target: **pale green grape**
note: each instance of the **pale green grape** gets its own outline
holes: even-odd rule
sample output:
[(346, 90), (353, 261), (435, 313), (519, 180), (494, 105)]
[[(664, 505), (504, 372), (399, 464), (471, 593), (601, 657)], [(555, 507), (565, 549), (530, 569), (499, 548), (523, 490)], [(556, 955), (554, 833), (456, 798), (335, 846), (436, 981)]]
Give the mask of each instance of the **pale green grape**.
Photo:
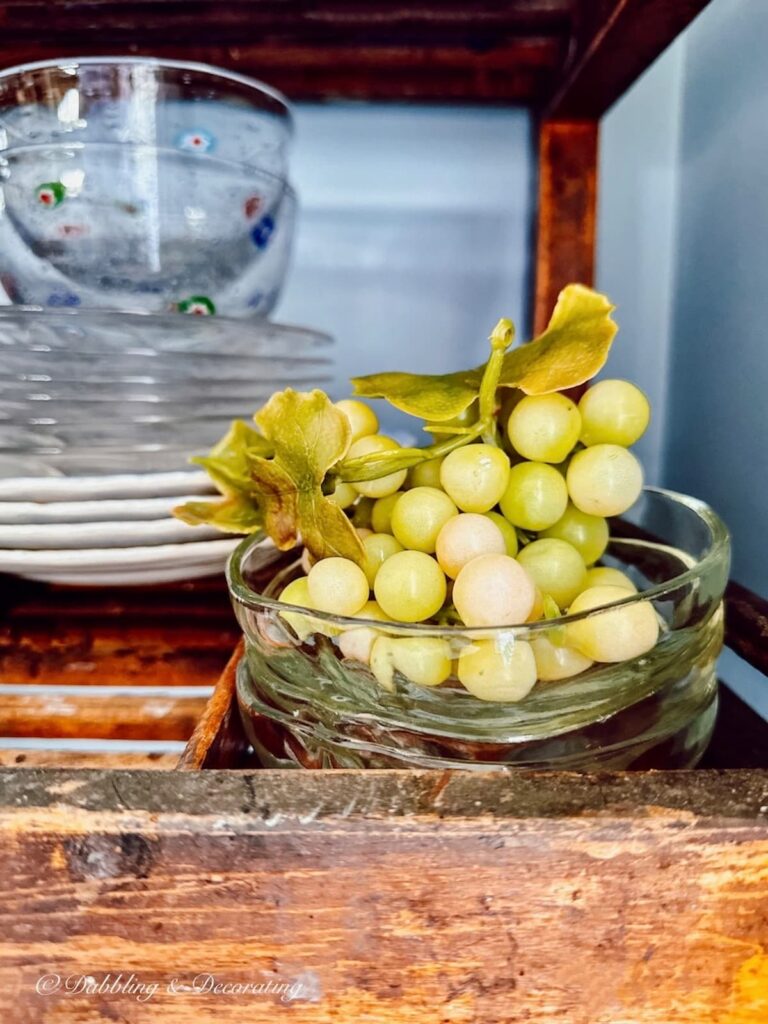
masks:
[(647, 428), (650, 417), (650, 405), (644, 393), (632, 383), (622, 380), (603, 380), (594, 385), (584, 394), (579, 403), (582, 422), (581, 429), (581, 441), (588, 446), (607, 443), (629, 447), (641, 437)]
[(553, 644), (546, 636), (539, 636), (530, 641), (534, 653), (539, 681), (545, 682), (561, 680), (577, 675), (589, 668), (593, 664), (592, 660), (570, 647)]
[(390, 556), (381, 566), (375, 580), (374, 589), (375, 597), (383, 611), (393, 619), (406, 622), (417, 622), (425, 620), (436, 614), (443, 604), (446, 594), (446, 582), (444, 574), (433, 557), (423, 552), (415, 551), (403, 551)]
[(583, 590), (587, 573), (585, 564), (580, 554), (570, 543), (554, 538), (542, 538), (527, 545), (518, 553), (517, 560), (524, 567), (540, 590), (552, 597), (560, 608), (568, 607), (577, 594)]
[(391, 533), (391, 518), (394, 507), (403, 493), (399, 491), (379, 499), (374, 502), (371, 512), (371, 525), (375, 533)]
[(463, 512), (485, 513), (494, 507), (499, 501), (506, 488), (509, 476), (509, 458), (501, 449), (489, 444), (469, 444), (446, 455), (441, 468), (440, 477), (442, 487)]
[(338, 482), (333, 493), (328, 496), (328, 499), (343, 509), (350, 508), (359, 497), (358, 493), (351, 484), (343, 482)]
[[(361, 626), (345, 630), (338, 638), (338, 645), (343, 657), (368, 664), (370, 660), (373, 643), (382, 634), (371, 626)], [(392, 621), (381, 609), (376, 601), (370, 600), (362, 607), (355, 617), (360, 619), (387, 622)]]
[(309, 595), (313, 607), (318, 610), (337, 615), (348, 616), (356, 615), (369, 598), (369, 585), (363, 570), (355, 563), (342, 557), (333, 557), (319, 560), (311, 569), (307, 578)]
[[(370, 498), (380, 498), (390, 495), (399, 490), (405, 481), (407, 474), (407, 470), (400, 470), (379, 478), (367, 481), (352, 481), (353, 486), (358, 493)], [(393, 439), (382, 435), (374, 434), (365, 436), (352, 443), (348, 451), (346, 459), (351, 460), (375, 453), (398, 450), (401, 446)]]
[(616, 586), (636, 592), (637, 588), (633, 581), (623, 572), (615, 568), (602, 566), (589, 569), (582, 589), (586, 589), (598, 586)]
[(407, 486), (412, 488), (423, 486), (437, 488), (441, 488), (440, 475), (441, 467), (445, 457), (437, 457), (418, 464), (408, 471)]
[(609, 529), (606, 519), (583, 512), (570, 502), (562, 517), (553, 525), (542, 532), (542, 537), (554, 537), (568, 542), (580, 553), (586, 565), (591, 565), (601, 557), (607, 548), (609, 537)]
[(444, 524), (438, 535), (436, 545), (436, 557), (442, 569), (450, 578), (455, 579), (462, 568), (475, 558), (485, 554), (507, 554), (507, 548), (505, 539), (497, 525), (489, 518), (490, 514), (462, 513), (451, 518)]
[[(278, 599), (281, 603), (285, 603), (309, 609), (313, 607), (308, 586), (308, 580), (306, 575), (295, 579), (285, 586), (281, 592)], [(315, 631), (315, 621), (302, 614), (287, 611), (280, 613), (280, 617), (289, 624), (299, 639), (303, 641), (308, 636)]]
[(443, 491), (436, 488), (420, 486), (406, 492), (400, 497), (393, 510), (391, 518), (391, 531), (404, 547), (432, 554), (435, 550), (437, 537), (444, 525), (451, 519), (458, 515), (458, 509), (449, 496)]
[(620, 515), (632, 506), (641, 493), (643, 482), (642, 468), (634, 455), (625, 448), (611, 444), (598, 444), (577, 452), (571, 460), (567, 472), (567, 487), (572, 501), (581, 511), (597, 516), (606, 517)]
[(530, 644), (512, 637), (475, 641), (464, 648), (459, 655), (457, 673), (459, 680), (472, 695), (481, 700), (513, 702), (520, 701), (531, 691), (537, 680), (536, 661)]
[(363, 437), (376, 434), (379, 428), (378, 418), (373, 410), (363, 402), (353, 399), (344, 399), (335, 403), (336, 408), (345, 414), (351, 426), (353, 442)]
[(504, 539), (505, 545), (505, 553), (513, 558), (518, 552), (518, 539), (516, 530), (504, 516), (497, 512), (491, 511), (484, 513), (484, 516), (492, 521), (500, 531)]
[(567, 506), (568, 492), (565, 481), (560, 473), (552, 466), (538, 462), (523, 462), (511, 468), (507, 487), (499, 502), (502, 513), (512, 524), (526, 530), (539, 531), (551, 526), (561, 518)]
[(450, 676), (452, 667), (450, 646), (448, 642), (441, 637), (417, 637), (391, 638), (390, 643), (391, 655), (395, 669), (415, 684), (425, 686), (436, 686), (443, 682)]
[(452, 596), (455, 608), (466, 626), (501, 626), (525, 623), (535, 604), (536, 587), (528, 573), (515, 559), (503, 554), (488, 554), (479, 556), (466, 564), (458, 574), (454, 584)]
[[(636, 601), (625, 606), (597, 613), (581, 621), (570, 623), (566, 626), (566, 642), (587, 657), (599, 662), (615, 663), (638, 657), (652, 649), (658, 639), (659, 625), (653, 605), (648, 601)], [(575, 598), (569, 609), (569, 615), (603, 607), (632, 596), (633, 591), (613, 586), (596, 586), (583, 592)]]
[(544, 395), (526, 396), (519, 401), (509, 417), (507, 428), (509, 440), (516, 451), (527, 459), (547, 463), (560, 463), (565, 459), (578, 441), (581, 428), (581, 418), (577, 405), (564, 395), (553, 393)]
[(363, 540), (363, 544), (365, 551), (365, 558), (363, 568), (370, 586), (373, 587), (376, 576), (381, 566), (386, 559), (403, 550), (403, 547), (397, 539), (390, 534), (372, 533)]

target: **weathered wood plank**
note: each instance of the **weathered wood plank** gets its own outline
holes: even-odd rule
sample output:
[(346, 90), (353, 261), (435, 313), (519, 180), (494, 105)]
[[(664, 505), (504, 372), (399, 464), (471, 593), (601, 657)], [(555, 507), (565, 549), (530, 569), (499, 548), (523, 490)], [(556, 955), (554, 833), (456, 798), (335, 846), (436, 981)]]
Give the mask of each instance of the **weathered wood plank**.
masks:
[(591, 284), (593, 279), (596, 212), (598, 127), (596, 122), (568, 122), (544, 121), (539, 128), (539, 173), (534, 306), (534, 332), (545, 329), (560, 290), (570, 282)]
[[(352, 1021), (532, 1022), (536, 1024), (756, 1024), (768, 1014), (768, 773), (683, 773), (601, 777), (409, 772), (114, 773), (42, 772), (0, 772), (0, 911), (5, 916), (0, 951), (0, 1008), (9, 1021), (237, 1021), (271, 1022), (282, 1011), (301, 1024)], [(116, 978), (159, 987), (142, 1002), (125, 989), (97, 994), (35, 991), (41, 976)], [(188, 983), (202, 973), (221, 983), (294, 985), (290, 1009), (277, 994), (170, 993), (172, 978)]]
[(121, 770), (131, 769), (138, 770), (174, 770), (178, 763), (178, 756), (172, 753), (150, 752), (116, 753), (107, 750), (94, 752), (53, 749), (19, 749), (8, 748), (0, 750), (0, 766), (12, 768), (47, 768)]

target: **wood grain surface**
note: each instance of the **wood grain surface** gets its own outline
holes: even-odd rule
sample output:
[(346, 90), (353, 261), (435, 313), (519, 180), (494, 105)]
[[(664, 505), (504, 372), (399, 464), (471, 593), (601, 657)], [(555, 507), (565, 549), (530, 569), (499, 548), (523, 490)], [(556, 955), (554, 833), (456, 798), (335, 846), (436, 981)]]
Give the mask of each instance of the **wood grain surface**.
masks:
[[(0, 1011), (10, 1024), (66, 1022), (299, 1022), (303, 1024), (445, 1022), (570, 1024), (764, 1024), (768, 1013), (768, 773), (686, 773), (593, 777), (420, 772), (100, 773), (32, 770), (0, 773), (0, 910), (5, 920), (0, 945)], [(272, 985), (271, 992), (205, 992), (208, 975), (220, 985)], [(88, 976), (102, 992), (68, 991)], [(171, 985), (196, 985), (197, 990), (170, 992)]]

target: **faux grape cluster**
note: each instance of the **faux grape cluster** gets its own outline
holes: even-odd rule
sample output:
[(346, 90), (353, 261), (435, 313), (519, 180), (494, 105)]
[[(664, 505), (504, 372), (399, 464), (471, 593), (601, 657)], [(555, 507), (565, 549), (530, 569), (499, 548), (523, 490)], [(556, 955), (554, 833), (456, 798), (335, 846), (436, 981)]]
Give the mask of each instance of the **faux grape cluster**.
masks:
[[(337, 556), (303, 560), (308, 574), (292, 581), (282, 592), (281, 601), (304, 608), (368, 621), (362, 626), (324, 628), (335, 635), (343, 657), (367, 665), (382, 685), (391, 689), (395, 671), (418, 685), (436, 686), (453, 677), (478, 699), (511, 701), (523, 699), (535, 684), (572, 677), (598, 662), (618, 662), (640, 656), (656, 644), (659, 624), (651, 602), (635, 602), (568, 624), (555, 641), (543, 634), (529, 642), (517, 638), (505, 650), (481, 628), (516, 626), (614, 604), (637, 592), (632, 580), (618, 569), (596, 566), (609, 541), (608, 517), (623, 514), (639, 497), (644, 475), (630, 448), (649, 425), (648, 399), (631, 382), (605, 379), (588, 389), (578, 404), (562, 393), (517, 396), (511, 407), (502, 409), (498, 444), (478, 442), (375, 480), (339, 483), (332, 497), (354, 520), (364, 551), (363, 563)], [(376, 413), (361, 401), (345, 400), (336, 405), (348, 418), (353, 436), (348, 457), (398, 449), (397, 441), (380, 434)], [(477, 636), (453, 659), (449, 641), (439, 636), (396, 638), (376, 629), (372, 621), (478, 626)], [(300, 638), (324, 629), (320, 620), (287, 611), (283, 615)]]

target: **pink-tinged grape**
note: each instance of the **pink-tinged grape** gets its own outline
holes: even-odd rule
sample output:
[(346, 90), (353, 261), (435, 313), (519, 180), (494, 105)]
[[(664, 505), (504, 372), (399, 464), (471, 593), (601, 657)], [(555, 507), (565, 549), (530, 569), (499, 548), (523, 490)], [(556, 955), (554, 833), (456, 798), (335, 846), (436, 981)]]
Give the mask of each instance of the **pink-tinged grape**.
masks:
[(609, 537), (609, 529), (606, 519), (583, 512), (570, 502), (562, 517), (553, 525), (542, 532), (542, 537), (554, 537), (570, 543), (581, 555), (586, 565), (591, 565), (601, 557), (607, 548)]
[(377, 601), (385, 613), (395, 620), (406, 622), (419, 622), (430, 618), (442, 607), (446, 594), (446, 579), (435, 559), (421, 551), (402, 551), (387, 558), (378, 571), (374, 585), (374, 593)]
[(502, 513), (512, 524), (525, 530), (538, 531), (546, 529), (556, 523), (564, 514), (568, 500), (568, 491), (562, 475), (552, 466), (538, 462), (523, 462), (511, 468), (507, 487), (499, 502)]
[(598, 444), (577, 452), (571, 460), (567, 472), (567, 487), (572, 501), (581, 511), (597, 516), (606, 517), (620, 515), (632, 506), (641, 493), (643, 482), (642, 468), (634, 455), (625, 448), (611, 444)]
[(505, 553), (513, 558), (516, 555), (518, 550), (518, 539), (516, 530), (506, 518), (498, 512), (491, 511), (482, 514), (497, 526), (501, 533), (505, 543)]
[(362, 437), (376, 434), (379, 428), (378, 418), (373, 410), (363, 402), (353, 399), (344, 399), (335, 403), (336, 408), (345, 414), (350, 424), (352, 432), (352, 443)]
[[(372, 480), (364, 481), (351, 481), (356, 491), (364, 496), (374, 498), (381, 498), (390, 495), (399, 490), (405, 481), (407, 474), (407, 470), (403, 469)], [(352, 443), (347, 454), (347, 461), (378, 453), (398, 450), (401, 446), (393, 439), (383, 435), (374, 434), (364, 436)]]
[(365, 551), (365, 556), (362, 568), (368, 580), (370, 587), (373, 587), (379, 569), (386, 559), (403, 550), (403, 547), (397, 539), (390, 534), (382, 534), (372, 533), (363, 540), (363, 544)]
[(336, 486), (332, 494), (328, 495), (328, 499), (341, 508), (346, 509), (353, 505), (360, 495), (351, 484), (343, 482), (339, 482)]
[(592, 568), (587, 571), (586, 578), (582, 589), (586, 589), (598, 586), (617, 586), (635, 592), (637, 591), (637, 587), (627, 574), (616, 568), (600, 566)]
[(438, 535), (436, 543), (436, 557), (442, 569), (450, 578), (455, 579), (466, 564), (481, 555), (490, 554), (507, 554), (505, 539), (497, 525), (487, 517), (491, 514), (463, 513), (451, 518), (444, 524)]
[(391, 533), (391, 519), (392, 513), (396, 504), (403, 493), (399, 491), (379, 499), (374, 502), (371, 512), (371, 525), (375, 533)]
[(407, 484), (409, 488), (421, 487), (421, 486), (437, 488), (441, 487), (440, 474), (444, 457), (437, 457), (421, 463), (413, 467), (408, 471)]
[[(358, 661), (364, 664), (369, 664), (373, 643), (382, 634), (371, 626), (361, 626), (345, 630), (338, 638), (338, 646), (344, 658)], [(381, 609), (376, 601), (371, 600), (365, 604), (355, 617), (365, 620), (373, 620), (383, 622), (390, 622), (391, 620)]]
[(441, 467), (440, 478), (442, 487), (460, 509), (465, 512), (483, 513), (491, 510), (499, 501), (506, 488), (509, 475), (509, 458), (501, 449), (489, 444), (469, 444), (454, 451), (446, 456)]
[(578, 651), (570, 647), (553, 644), (547, 637), (541, 636), (530, 641), (534, 653), (539, 681), (545, 682), (556, 681), (569, 678), (577, 675), (589, 668), (594, 662)]
[(548, 463), (560, 463), (566, 458), (578, 441), (581, 428), (581, 418), (577, 405), (564, 395), (553, 393), (544, 395), (526, 396), (519, 401), (509, 417), (507, 428), (509, 440), (515, 450), (527, 460)]
[[(653, 605), (648, 601), (636, 601), (625, 606), (597, 613), (581, 621), (570, 623), (566, 626), (566, 643), (596, 662), (615, 663), (639, 657), (652, 649), (657, 642), (659, 630), (658, 620)], [(570, 615), (602, 607), (633, 596), (633, 591), (613, 586), (598, 586), (586, 590), (576, 597), (569, 609)]]
[(458, 509), (452, 500), (444, 491), (431, 487), (416, 487), (402, 495), (394, 507), (391, 518), (391, 531), (404, 547), (430, 554), (434, 553), (438, 535), (445, 524), (458, 515)]
[(632, 383), (622, 380), (603, 380), (590, 387), (578, 403), (582, 421), (580, 440), (587, 446), (598, 444), (613, 444), (628, 447), (635, 443), (644, 434), (650, 419), (650, 405), (644, 393)]
[(518, 561), (526, 570), (541, 591), (551, 596), (560, 608), (568, 607), (573, 599), (584, 589), (587, 572), (585, 564), (579, 552), (568, 542), (553, 538), (543, 538), (526, 545), (518, 554)]
[(529, 643), (511, 637), (475, 641), (464, 648), (459, 655), (457, 673), (460, 682), (476, 698), (487, 701), (512, 702), (520, 701), (529, 694), (537, 680), (536, 665), (533, 651)]
[(501, 626), (525, 623), (533, 608), (536, 594), (535, 585), (526, 571), (515, 559), (503, 554), (487, 554), (474, 559), (462, 568), (455, 581), (452, 594), (455, 608), (466, 626)]
[(355, 562), (341, 557), (332, 557), (318, 561), (311, 569), (307, 578), (309, 595), (313, 607), (320, 611), (343, 616), (354, 616), (369, 599), (369, 585), (364, 572)]

